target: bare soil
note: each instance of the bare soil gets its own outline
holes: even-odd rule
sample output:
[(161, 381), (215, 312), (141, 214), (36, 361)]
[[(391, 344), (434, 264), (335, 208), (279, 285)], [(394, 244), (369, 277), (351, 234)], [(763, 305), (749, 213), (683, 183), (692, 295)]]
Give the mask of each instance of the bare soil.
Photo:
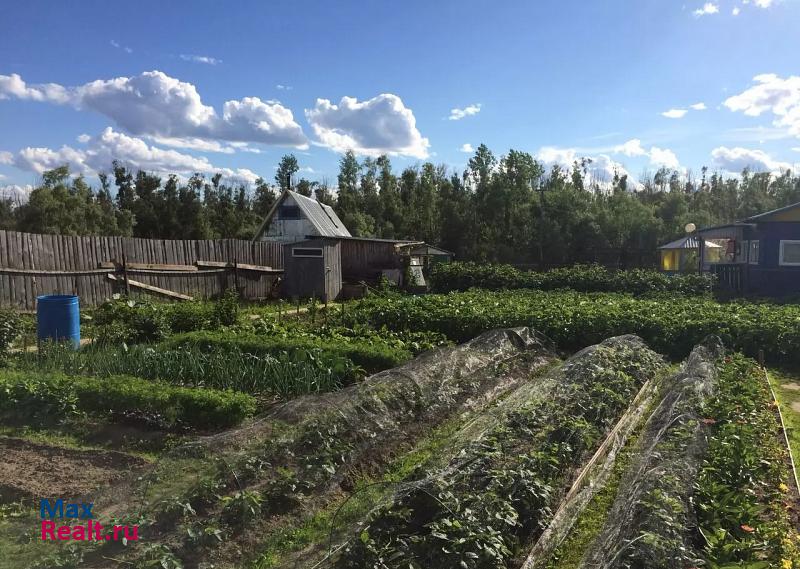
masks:
[(132, 470), (141, 468), (149, 464), (144, 459), (116, 451), (73, 449), (36, 443), (16, 438), (0, 437), (0, 500), (13, 500), (22, 498), (49, 497), (77, 498), (82, 497), (102, 486), (125, 476)]

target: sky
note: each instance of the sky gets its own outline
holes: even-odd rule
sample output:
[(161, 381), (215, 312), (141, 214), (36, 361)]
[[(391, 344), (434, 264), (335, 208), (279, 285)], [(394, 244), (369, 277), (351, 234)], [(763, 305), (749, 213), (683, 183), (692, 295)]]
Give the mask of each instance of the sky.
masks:
[(349, 148), (362, 157), (390, 154), (395, 171), (429, 161), (461, 172), (477, 145), (484, 143), (499, 157), (510, 149), (530, 152), (549, 165), (590, 157), (592, 176), (608, 181), (615, 170), (636, 179), (663, 166), (698, 176), (702, 166), (733, 175), (745, 167), (773, 173), (800, 165), (800, 0), (701, 0), (419, 1), (203, 1), (31, 1), (0, 4), (0, 193), (23, 193), (38, 182), (43, 171), (65, 163), (92, 181), (116, 159), (130, 166), (162, 173), (222, 175), (251, 184), (260, 175), (271, 182), (281, 156), (293, 152), (301, 165), (299, 176), (335, 185), (340, 155)]

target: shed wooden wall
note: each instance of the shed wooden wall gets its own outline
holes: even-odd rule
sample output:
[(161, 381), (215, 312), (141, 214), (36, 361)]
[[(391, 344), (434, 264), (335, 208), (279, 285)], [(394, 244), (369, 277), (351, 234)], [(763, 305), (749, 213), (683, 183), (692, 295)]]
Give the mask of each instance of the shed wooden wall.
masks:
[(382, 269), (402, 269), (395, 243), (375, 241), (341, 239), (342, 272), (343, 280), (349, 282), (373, 279), (380, 275)]
[[(338, 297), (342, 287), (342, 262), (340, 241), (332, 239), (316, 239), (284, 245), (284, 253), (285, 267), (284, 280), (281, 286), (282, 295), (289, 298), (306, 298), (315, 297), (323, 301), (333, 301)], [(292, 252), (293, 248), (322, 248), (324, 257), (293, 257)]]
[[(225, 239), (213, 240), (164, 240), (116, 237), (45, 235), (0, 230), (0, 306), (34, 311), (36, 296), (46, 294), (79, 294), (82, 306), (96, 306), (120, 291), (121, 283), (116, 283), (106, 276), (115, 270), (98, 268), (101, 262), (122, 261), (123, 251), (129, 263), (193, 265), (198, 261), (234, 262), (283, 268), (282, 244)], [(238, 280), (232, 269), (217, 269), (181, 273), (161, 271), (130, 270), (128, 278), (198, 298), (209, 298), (219, 295)], [(262, 298), (270, 295), (276, 276), (241, 269), (238, 273), (239, 288), (245, 298)], [(151, 294), (131, 288), (132, 295)]]

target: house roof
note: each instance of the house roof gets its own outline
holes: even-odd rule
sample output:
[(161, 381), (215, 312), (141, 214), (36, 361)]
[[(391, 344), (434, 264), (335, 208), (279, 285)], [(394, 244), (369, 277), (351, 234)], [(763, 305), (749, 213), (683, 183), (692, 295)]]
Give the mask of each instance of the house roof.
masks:
[(782, 213), (789, 212), (800, 209), (800, 202), (792, 204), (783, 207), (772, 210), (759, 214), (744, 219), (745, 222), (756, 221), (768, 221), (770, 218)]
[[(658, 247), (659, 250), (686, 249), (697, 249), (699, 246), (699, 239), (695, 236), (687, 236)], [(721, 247), (720, 245), (709, 241), (704, 241), (705, 246), (709, 248), (717, 248)]]
[(331, 207), (314, 199), (286, 189), (273, 206), (258, 229), (253, 239), (255, 241), (260, 237), (269, 225), (278, 208), (290, 195), (293, 199), (308, 220), (319, 233), (318, 237), (351, 237), (350, 233)]

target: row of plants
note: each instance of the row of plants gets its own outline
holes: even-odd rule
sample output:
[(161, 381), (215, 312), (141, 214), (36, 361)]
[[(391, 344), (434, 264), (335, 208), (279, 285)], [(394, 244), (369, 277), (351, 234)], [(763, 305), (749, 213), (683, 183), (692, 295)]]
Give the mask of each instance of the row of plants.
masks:
[(457, 567), (481, 569), (512, 567), (524, 549), (545, 528), (577, 467), (590, 455), (629, 404), (639, 387), (662, 369), (662, 360), (637, 338), (616, 338), (574, 357), (544, 380), (524, 387), (501, 403), (496, 411), (497, 421), (475, 438), (472, 429), (454, 437), (459, 443), (450, 450), (452, 458), (444, 467), (404, 485), (391, 502), (376, 509), (336, 561), (335, 567), (371, 567), (394, 568)]
[(442, 295), (412, 296), (390, 295), (368, 297), (348, 309), (347, 317), (351, 322), (396, 330), (427, 331), (439, 333), (457, 342), (471, 338), (486, 330), (503, 327), (528, 326), (546, 335), (563, 349), (573, 350), (599, 342), (608, 337), (628, 333), (640, 335), (654, 350), (677, 359), (685, 357), (695, 345), (711, 334), (719, 335), (727, 345), (754, 357), (762, 350), (768, 359), (785, 364), (800, 362), (800, 306), (745, 302), (719, 303), (703, 297), (672, 297), (668, 299), (646, 299), (611, 293), (581, 293), (570, 291), (511, 291), (497, 292), (473, 290), (467, 292)]
[(320, 349), (297, 350), (291, 353), (259, 354), (248, 353), (236, 348), (180, 346), (174, 348), (160, 345), (119, 345), (97, 344), (76, 351), (60, 344), (46, 344), (36, 353), (19, 354), (11, 362), (14, 368), (51, 372), (62, 372), (68, 375), (88, 375), (104, 377), (126, 375), (191, 387), (205, 387), (224, 390), (229, 389), (257, 395), (286, 398), (311, 393), (332, 391), (357, 378), (361, 372), (349, 359), (331, 354)]
[(4, 422), (31, 424), (58, 424), (80, 414), (88, 414), (115, 419), (142, 421), (171, 428), (191, 427), (203, 430), (230, 427), (256, 412), (256, 401), (252, 396), (242, 393), (202, 388), (189, 388), (127, 376), (93, 377), (70, 376), (60, 373), (21, 371), (2, 369), (0, 373), (0, 416)]
[(432, 291), (441, 293), (455, 291), (465, 291), (471, 288), (494, 290), (527, 289), (547, 290), (570, 289), (582, 292), (620, 292), (638, 295), (649, 293), (674, 293), (682, 295), (701, 295), (711, 292), (714, 282), (713, 276), (706, 274), (682, 274), (670, 275), (651, 269), (611, 270), (599, 265), (576, 265), (544, 272), (524, 271), (509, 265), (466, 262), (455, 262), (433, 266), (429, 280)]
[(172, 336), (163, 343), (164, 347), (172, 349), (182, 348), (213, 353), (221, 353), (231, 351), (258, 356), (280, 357), (287, 354), (294, 357), (300, 354), (317, 354), (334, 360), (351, 364), (342, 368), (351, 375), (343, 379), (348, 382), (357, 379), (359, 374), (376, 372), (397, 366), (411, 358), (411, 354), (407, 349), (394, 347), (378, 341), (363, 341), (356, 339), (345, 341), (324, 338), (317, 335), (300, 335), (284, 336), (254, 332), (214, 331), (196, 331)]

